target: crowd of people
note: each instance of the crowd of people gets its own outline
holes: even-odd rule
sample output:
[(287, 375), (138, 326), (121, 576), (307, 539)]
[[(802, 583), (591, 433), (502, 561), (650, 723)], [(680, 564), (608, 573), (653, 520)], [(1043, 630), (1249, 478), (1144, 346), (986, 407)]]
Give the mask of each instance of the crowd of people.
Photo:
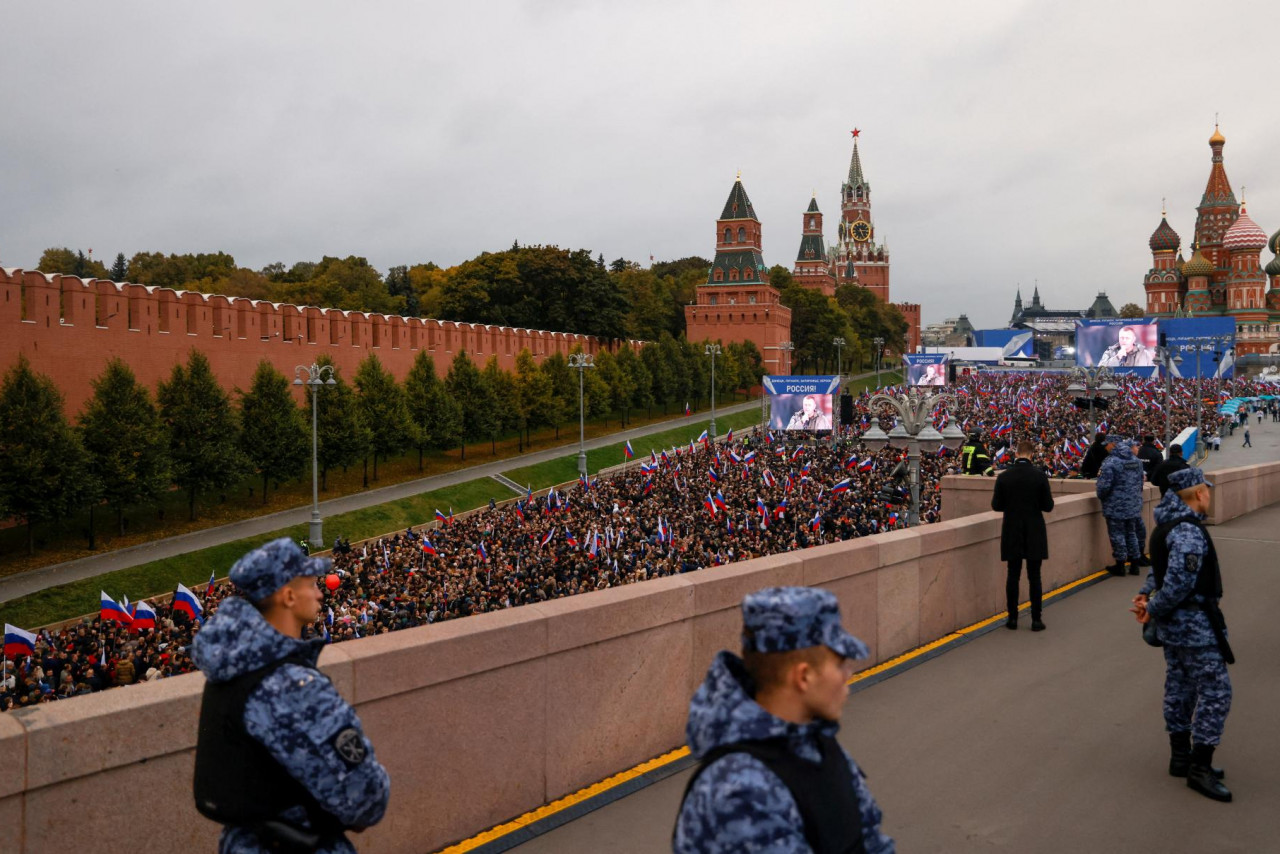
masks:
[[(887, 431), (894, 415), (886, 406), (872, 412), (866, 392), (855, 399), (855, 423), (843, 426), (839, 437), (753, 429), (718, 442), (692, 441), (573, 487), (442, 520), (355, 546), (339, 542), (332, 555), (339, 586), (328, 593), (323, 616), (309, 631), (337, 642), (878, 533), (908, 524), (902, 449), (869, 450), (858, 438), (876, 415)], [(1034, 461), (1053, 477), (1078, 477), (1096, 430), (1131, 436), (1176, 434), (1196, 419), (1195, 381), (1175, 381), (1169, 394), (1162, 380), (1120, 377), (1120, 392), (1088, 422), (1088, 410), (1076, 406), (1061, 375), (1023, 373), (970, 376), (950, 390), (954, 406), (935, 411), (936, 427), (950, 421), (985, 444), (991, 473), (1013, 462), (1013, 443), (1025, 438), (1035, 445)], [(0, 686), (0, 711), (194, 671), (187, 650), (200, 622), (166, 605), (157, 605), (156, 627), (141, 630), (100, 618), (38, 632), (35, 653), (6, 662)], [(941, 446), (922, 449), (920, 519), (927, 524), (940, 520), (939, 478), (961, 470), (960, 455)], [(1207, 431), (1227, 430), (1227, 417), (1217, 415), (1217, 401), (1270, 391), (1247, 381), (1202, 381), (1202, 418)], [(234, 590), (222, 582), (202, 591), (205, 618)]]

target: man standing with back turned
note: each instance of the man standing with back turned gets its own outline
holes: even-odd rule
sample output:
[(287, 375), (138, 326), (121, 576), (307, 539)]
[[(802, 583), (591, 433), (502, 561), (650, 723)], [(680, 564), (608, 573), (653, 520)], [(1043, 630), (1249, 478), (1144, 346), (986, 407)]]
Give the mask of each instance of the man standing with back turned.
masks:
[(1212, 766), (1213, 754), (1220, 741), (1233, 694), (1226, 667), (1235, 661), (1227, 639), (1225, 621), (1218, 605), (1224, 591), (1216, 551), (1203, 522), (1209, 506), (1211, 484), (1197, 467), (1188, 467), (1169, 476), (1170, 488), (1155, 511), (1157, 526), (1152, 535), (1151, 548), (1153, 567), (1132, 608), (1140, 623), (1154, 621), (1166, 662), (1164, 714), (1171, 747), (1170, 776), (1186, 777), (1188, 787), (1216, 801), (1231, 801), (1232, 793), (1221, 782), (1224, 773)]
[(1134, 455), (1131, 444), (1125, 439), (1109, 435), (1105, 439), (1108, 455), (1102, 464), (1096, 483), (1096, 493), (1100, 500), (1115, 563), (1107, 569), (1112, 575), (1121, 576), (1128, 574), (1137, 575), (1140, 561), (1144, 554), (1140, 533), (1141, 525), (1143, 478), (1143, 463)]
[(318, 638), (302, 640), (302, 629), (317, 620), (322, 596), (315, 579), (329, 567), (328, 559), (307, 557), (293, 541), (283, 537), (245, 554), (231, 569), (230, 578), (239, 595), (226, 597), (193, 642), (192, 658), (206, 676), (196, 753), (194, 787), (197, 810), (225, 826), (218, 846), (221, 854), (257, 854), (261, 852), (320, 852), (324, 854), (352, 854), (355, 850), (344, 834), (348, 830), (359, 831), (380, 821), (389, 797), (389, 775), (379, 763), (355, 713), (315, 664), (325, 641)]
[(991, 506), (993, 510), (1004, 513), (1001, 537), (1001, 560), (1007, 562), (1006, 595), (1007, 611), (1006, 629), (1016, 629), (1019, 587), (1022, 565), (1025, 559), (1029, 588), (1032, 631), (1043, 631), (1045, 626), (1041, 619), (1042, 599), (1041, 563), (1048, 557), (1047, 531), (1042, 513), (1052, 511), (1054, 502), (1047, 476), (1030, 461), (1035, 447), (1029, 440), (1018, 442), (1015, 463), (996, 478)]
[(895, 842), (880, 831), (881, 813), (866, 786), (861, 770), (834, 739), (854, 660), (867, 657), (867, 647), (841, 627), (838, 602), (832, 593), (817, 588), (779, 587), (752, 593), (743, 600), (743, 657), (721, 650), (691, 702), (686, 738), (700, 763), (685, 791), (673, 837), (674, 854), (737, 854), (744, 851), (792, 854), (861, 852), (892, 854)]

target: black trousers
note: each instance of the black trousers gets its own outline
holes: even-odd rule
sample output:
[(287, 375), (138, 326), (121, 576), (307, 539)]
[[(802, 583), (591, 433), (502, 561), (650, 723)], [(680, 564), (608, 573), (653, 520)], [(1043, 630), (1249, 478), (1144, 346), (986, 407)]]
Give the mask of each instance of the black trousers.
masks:
[[(1041, 619), (1042, 603), (1041, 560), (1027, 559), (1026, 566), (1030, 596), (1030, 608), (1032, 620)], [(1006, 597), (1008, 616), (1016, 618), (1019, 601), (1019, 585), (1023, 562), (1022, 558), (1007, 561), (1008, 571), (1006, 585)]]

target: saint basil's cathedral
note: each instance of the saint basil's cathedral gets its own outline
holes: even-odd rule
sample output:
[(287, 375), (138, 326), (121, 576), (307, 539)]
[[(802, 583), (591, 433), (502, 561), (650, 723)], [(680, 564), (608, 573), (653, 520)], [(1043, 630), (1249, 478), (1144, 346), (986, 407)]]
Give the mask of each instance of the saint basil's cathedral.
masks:
[[(695, 303), (685, 307), (688, 340), (753, 341), (760, 350), (766, 370), (771, 374), (791, 374), (791, 310), (780, 303), (779, 291), (769, 283), (769, 269), (762, 256), (762, 228), (739, 176), (732, 188), (716, 226), (716, 254), (706, 283), (698, 287)], [(841, 213), (835, 246), (826, 245), (822, 215), (815, 196), (803, 213), (800, 246), (794, 269), (794, 283), (832, 297), (837, 287), (849, 284), (866, 288), (883, 301), (889, 302), (890, 257), (886, 244), (876, 241), (869, 183), (865, 179), (858, 146), (859, 131), (855, 130), (849, 173), (841, 188)], [(908, 346), (913, 350), (920, 344), (920, 304), (896, 304), (908, 323)]]
[[(1153, 255), (1153, 266), (1144, 279), (1148, 316), (1229, 316), (1235, 319), (1237, 356), (1280, 351), (1280, 230), (1269, 237), (1248, 213), (1243, 195), (1238, 203), (1225, 172), (1223, 153), (1225, 139), (1217, 128), (1208, 142), (1212, 152), (1210, 175), (1197, 211), (1191, 258), (1185, 261), (1179, 252), (1180, 238), (1164, 217), (1148, 242)], [(1274, 256), (1264, 268), (1261, 264), (1260, 252), (1267, 247)]]

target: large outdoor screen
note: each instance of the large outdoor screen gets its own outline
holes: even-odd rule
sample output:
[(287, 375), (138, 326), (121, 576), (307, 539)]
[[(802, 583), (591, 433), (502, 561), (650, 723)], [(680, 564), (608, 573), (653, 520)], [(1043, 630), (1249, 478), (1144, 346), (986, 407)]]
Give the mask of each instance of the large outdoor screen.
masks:
[(1077, 324), (1076, 339), (1077, 365), (1117, 368), (1151, 368), (1158, 364), (1156, 349), (1158, 342), (1157, 324), (1141, 319), (1111, 319), (1099, 321), (1082, 321)]
[(947, 384), (947, 354), (908, 354), (903, 356), (906, 367), (907, 384), (914, 386), (943, 386)]
[(769, 425), (771, 429), (816, 432), (830, 431), (833, 427), (833, 396), (838, 392), (839, 376), (765, 376), (764, 385), (770, 404), (770, 418)]

